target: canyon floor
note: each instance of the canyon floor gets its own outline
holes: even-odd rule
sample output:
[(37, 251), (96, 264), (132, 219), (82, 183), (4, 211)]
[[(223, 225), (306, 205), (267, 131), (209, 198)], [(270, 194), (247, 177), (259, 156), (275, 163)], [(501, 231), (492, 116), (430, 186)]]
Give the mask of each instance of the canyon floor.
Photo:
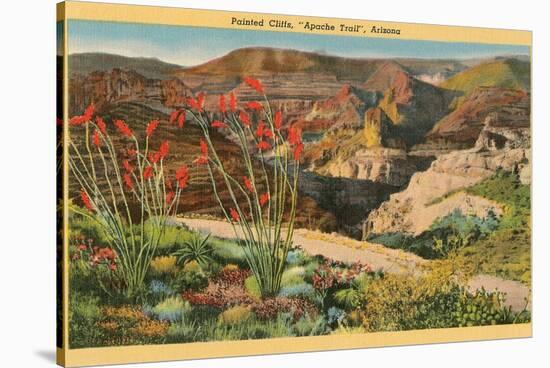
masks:
[[(329, 234), (303, 229), (296, 229), (293, 236), (294, 245), (298, 246), (311, 255), (320, 255), (338, 261), (349, 263), (358, 261), (368, 264), (375, 270), (382, 270), (389, 273), (402, 273), (411, 272), (415, 274), (422, 272), (420, 266), (431, 262), (406, 251), (387, 248), (381, 245), (356, 240), (337, 234)], [(525, 300), (530, 294), (529, 287), (519, 282), (483, 274), (478, 274), (472, 278), (466, 286), (470, 291), (484, 289), (488, 291), (497, 290), (506, 294), (506, 299), (505, 303), (515, 311), (522, 311), (525, 306)], [(189, 218), (177, 218), (179, 222), (194, 230), (207, 232), (217, 237), (224, 238), (235, 238), (235, 233), (232, 225), (226, 221), (209, 219)]]

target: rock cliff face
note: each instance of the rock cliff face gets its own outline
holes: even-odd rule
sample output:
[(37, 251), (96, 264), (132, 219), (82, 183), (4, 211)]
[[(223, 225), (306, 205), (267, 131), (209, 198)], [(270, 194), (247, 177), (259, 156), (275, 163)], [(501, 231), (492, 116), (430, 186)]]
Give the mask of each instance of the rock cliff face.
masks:
[(297, 119), (292, 123), (303, 128), (303, 130), (310, 131), (318, 129), (322, 130), (355, 129), (363, 127), (363, 118), (365, 111), (370, 107), (375, 106), (379, 98), (377, 92), (368, 92), (346, 84), (333, 96), (323, 100), (315, 101), (309, 111), (304, 117)]
[(448, 194), (473, 185), (492, 175), (499, 169), (518, 172), (522, 181), (526, 184), (530, 182), (530, 134), (528, 128), (496, 127), (489, 124), (482, 132), (473, 149), (457, 151), (439, 156), (425, 172), (418, 172), (413, 175), (408, 186), (404, 191), (394, 194), (377, 209), (371, 212), (366, 221), (365, 227), (368, 233), (378, 234), (396, 232), (418, 234), (427, 229), (436, 218), (444, 216), (459, 208), (464, 213), (471, 213), (482, 216), (489, 211), (500, 213), (499, 205), (488, 200), (459, 192), (444, 198)]
[(187, 96), (191, 96), (192, 92), (183, 82), (176, 78), (162, 80), (158, 79), (147, 78), (134, 71), (116, 68), (109, 71), (97, 71), (84, 75), (76, 74), (71, 77), (69, 84), (70, 92), (70, 114), (73, 115), (82, 112), (92, 101), (99, 112), (110, 105), (120, 102), (141, 102), (147, 105), (157, 105), (167, 107), (172, 107), (183, 102)]
[(365, 115), (363, 133), (366, 140), (367, 148), (373, 148), (384, 147), (406, 149), (406, 145), (404, 140), (398, 134), (394, 133), (395, 128), (391, 120), (381, 108), (377, 107), (376, 108), (372, 108), (366, 111)]
[(521, 90), (495, 87), (478, 87), (460, 103), (454, 111), (439, 121), (426, 136), (428, 142), (438, 142), (448, 144), (455, 144), (467, 147), (473, 147), (484, 127), (489, 123), (494, 126), (525, 128), (529, 127), (530, 121), (530, 98), (528, 93)]
[(345, 159), (338, 159), (332, 160), (327, 164), (316, 170), (319, 174), (334, 177), (351, 178), (355, 179), (368, 180), (378, 183), (382, 183), (397, 187), (401, 187), (407, 184), (412, 175), (416, 172), (426, 167), (432, 158), (413, 157), (408, 155), (404, 150), (387, 148), (374, 148), (372, 149), (362, 149), (355, 152), (353, 156)]

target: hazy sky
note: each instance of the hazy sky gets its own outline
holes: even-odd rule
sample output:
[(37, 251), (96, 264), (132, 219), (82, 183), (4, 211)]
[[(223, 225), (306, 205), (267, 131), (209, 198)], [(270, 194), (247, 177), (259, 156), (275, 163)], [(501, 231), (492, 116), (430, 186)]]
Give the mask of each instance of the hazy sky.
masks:
[(135, 57), (155, 57), (164, 61), (186, 66), (196, 65), (225, 54), (234, 49), (252, 46), (263, 46), (311, 51), (350, 57), (408, 57), (431, 58), (471, 58), (501, 55), (520, 54), (529, 55), (529, 49), (525, 46), (423, 41), (386, 39), (346, 36), (335, 36), (295, 33), (224, 29), (111, 22), (70, 20), (68, 25), (69, 45), (69, 53), (94, 52), (103, 52)]

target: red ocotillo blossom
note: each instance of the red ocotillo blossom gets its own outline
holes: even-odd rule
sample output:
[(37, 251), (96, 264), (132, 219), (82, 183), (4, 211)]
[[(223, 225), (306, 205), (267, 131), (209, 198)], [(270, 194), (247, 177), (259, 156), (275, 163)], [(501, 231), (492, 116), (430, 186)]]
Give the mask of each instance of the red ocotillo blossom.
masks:
[(101, 142), (99, 132), (98, 130), (94, 130), (93, 136), (92, 137), (92, 141), (95, 146), (99, 148), (101, 146)]
[(197, 96), (197, 102), (200, 110), (198, 111), (202, 111), (203, 107), (204, 109), (205, 98), (205, 94), (202, 92), (200, 92)]
[(146, 128), (146, 134), (147, 138), (151, 137), (151, 136), (158, 126), (159, 124), (159, 120), (158, 120), (154, 119), (156, 120), (151, 120), (148, 124)]
[(300, 159), (300, 157), (304, 147), (303, 143), (300, 143), (296, 145), (293, 152), (294, 159), (295, 161), (299, 161)]
[(160, 161), (160, 156), (159, 152), (153, 152), (155, 153), (150, 153), (148, 157), (149, 161), (154, 164)]
[(266, 192), (266, 193), (261, 194), (259, 199), (260, 205), (262, 207), (269, 201), (270, 197), (269, 193)]
[(93, 103), (91, 103), (86, 109), (83, 115), (84, 120), (86, 121), (90, 121), (92, 118), (95, 108)]
[(269, 129), (265, 129), (263, 134), (264, 136), (264, 137), (272, 139), (274, 135), (273, 136), (273, 132)]
[(127, 149), (127, 153), (128, 157), (134, 157), (137, 153), (138, 152), (134, 149), (131, 148)]
[(123, 120), (115, 120), (114, 124), (122, 135), (127, 137), (131, 137), (133, 136), (133, 132)]
[(144, 168), (143, 173), (143, 178), (146, 180), (150, 179), (153, 175), (153, 168), (152, 166), (148, 166)]
[(263, 121), (260, 121), (257, 126), (255, 134), (260, 140), (264, 136), (264, 132), (265, 124)]
[(245, 187), (248, 191), (253, 192), (254, 190), (251, 180), (246, 176), (243, 177), (243, 182)]
[(274, 125), (276, 129), (280, 129), (282, 125), (282, 115), (281, 111), (277, 111), (274, 116)]
[(133, 172), (134, 168), (130, 163), (129, 160), (125, 159), (122, 163), (125, 170), (125, 171), (130, 173)]
[(235, 95), (234, 92), (231, 92), (230, 95), (230, 100), (229, 105), (232, 112), (235, 112), (237, 108), (237, 100)]
[(70, 117), (69, 123), (70, 125), (77, 126), (83, 124), (85, 121), (82, 115), (78, 115), (80, 116), (75, 116), (71, 118)]
[(174, 110), (170, 115), (169, 119), (169, 123), (171, 124), (175, 123), (178, 117), (180, 110)]
[(251, 101), (246, 104), (246, 108), (250, 110), (254, 110), (258, 111), (263, 109), (263, 107), (259, 102), (255, 101)]
[(262, 94), (264, 93), (263, 87), (259, 80), (251, 78), (252, 77), (245, 77), (244, 80), (244, 82), (259, 93)]
[(216, 128), (226, 128), (228, 127), (227, 124), (224, 123), (218, 120), (213, 120), (211, 124), (211, 127)]
[(249, 116), (246, 112), (242, 111), (240, 111), (239, 118), (244, 125), (249, 126), (250, 126), (250, 120)]
[(176, 172), (175, 176), (178, 183), (178, 186), (182, 189), (184, 189), (187, 185), (187, 183), (189, 179), (188, 167), (184, 165), (183, 164)]
[(124, 183), (129, 190), (133, 190), (134, 188), (133, 182), (132, 178), (129, 173), (125, 173), (123, 176), (123, 179)]
[(168, 141), (163, 141), (160, 146), (158, 153), (159, 155), (159, 159), (162, 160), (166, 157), (169, 151), (169, 145)]
[(203, 110), (205, 98), (205, 94), (201, 92), (201, 93), (198, 94), (196, 99), (192, 98), (188, 98), (187, 102), (190, 107), (199, 112), (202, 112)]
[(76, 126), (80, 125), (91, 120), (94, 112), (94, 106), (92, 102), (85, 110), (84, 114), (72, 117), (69, 121), (69, 124)]
[(178, 118), (178, 128), (182, 129), (185, 122), (186, 118), (186, 111), (184, 110), (182, 110)]
[(195, 163), (199, 165), (203, 165), (208, 163), (208, 148), (206, 142), (202, 139), (200, 139), (200, 147), (201, 155), (193, 161)]
[(288, 135), (288, 142), (293, 146), (302, 143), (301, 130), (302, 129), (298, 128), (292, 126), (292, 127), (289, 128)]
[(219, 97), (219, 106), (220, 112), (225, 114), (226, 112), (226, 108), (225, 97), (222, 93)]
[(240, 217), (237, 211), (233, 208), (231, 208), (230, 211), (230, 215), (232, 219), (236, 222), (239, 221)]
[(91, 203), (91, 201), (87, 194), (84, 190), (81, 190), (80, 195), (82, 201), (84, 205), (89, 211), (93, 211), (93, 207)]
[(173, 191), (169, 191), (166, 195), (166, 204), (170, 204), (174, 198), (175, 195)]
[(97, 116), (96, 115), (96, 120), (95, 118), (96, 124), (103, 135), (105, 135), (107, 134), (106, 125), (104, 121), (101, 117)]
[(263, 141), (258, 142), (256, 146), (260, 151), (262, 151), (267, 150), (271, 148), (270, 144), (266, 141), (265, 141), (261, 140)]

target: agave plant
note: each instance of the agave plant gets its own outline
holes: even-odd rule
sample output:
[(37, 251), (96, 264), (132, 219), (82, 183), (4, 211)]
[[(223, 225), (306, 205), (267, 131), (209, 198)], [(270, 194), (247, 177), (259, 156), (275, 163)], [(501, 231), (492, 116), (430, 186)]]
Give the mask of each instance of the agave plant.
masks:
[(177, 265), (185, 264), (192, 261), (196, 261), (198, 263), (202, 266), (207, 264), (213, 261), (212, 257), (213, 249), (212, 245), (208, 241), (210, 237), (210, 233), (204, 237), (199, 234), (194, 234), (192, 238), (188, 241), (184, 242), (184, 246), (180, 249), (173, 253), (172, 255), (177, 257)]

